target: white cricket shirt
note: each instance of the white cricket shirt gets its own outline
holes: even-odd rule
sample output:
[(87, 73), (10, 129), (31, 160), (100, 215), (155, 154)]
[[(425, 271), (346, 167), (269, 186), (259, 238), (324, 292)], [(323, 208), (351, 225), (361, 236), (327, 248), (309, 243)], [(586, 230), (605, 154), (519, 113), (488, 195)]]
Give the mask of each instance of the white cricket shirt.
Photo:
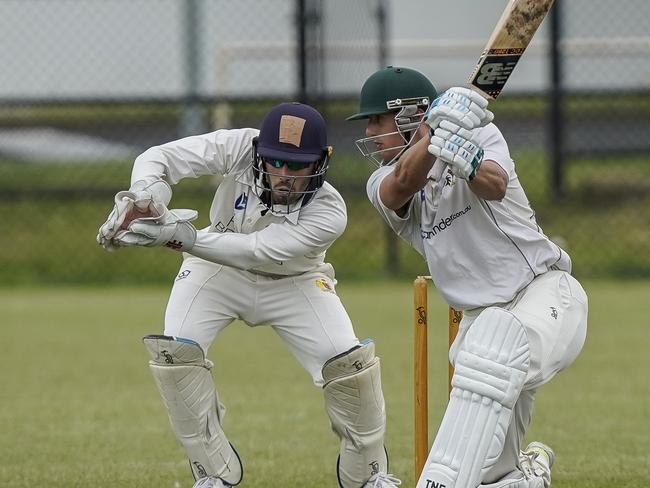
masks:
[(131, 181), (161, 179), (173, 184), (184, 178), (218, 174), (223, 178), (216, 191), (210, 210), (211, 227), (199, 231), (195, 245), (189, 254), (217, 263), (245, 270), (267, 274), (289, 276), (320, 269), (326, 272), (332, 267), (324, 262), (326, 251), (343, 232), (347, 222), (346, 207), (340, 194), (326, 181), (307, 206), (289, 214), (275, 214), (264, 205), (254, 192), (252, 164), (252, 140), (260, 131), (256, 129), (232, 129), (193, 136), (150, 148), (135, 159)]
[(426, 258), (431, 276), (438, 290), (448, 303), (456, 309), (463, 310), (509, 302), (537, 276), (551, 269), (571, 271), (571, 260), (567, 253), (547, 238), (536, 222), (535, 216), (517, 176), (505, 139), (493, 123), (475, 130), (477, 141), (485, 151), (484, 160), (496, 161), (505, 171), (509, 179), (505, 198), (500, 201), (487, 201), (475, 195), (464, 180), (455, 177), (441, 160), (437, 160), (431, 169), (428, 182), (422, 190), (412, 198), (406, 215), (402, 218), (380, 201), (379, 186), (384, 177), (394, 170), (394, 166), (382, 166), (369, 177), (367, 188), (369, 199), (395, 232)]

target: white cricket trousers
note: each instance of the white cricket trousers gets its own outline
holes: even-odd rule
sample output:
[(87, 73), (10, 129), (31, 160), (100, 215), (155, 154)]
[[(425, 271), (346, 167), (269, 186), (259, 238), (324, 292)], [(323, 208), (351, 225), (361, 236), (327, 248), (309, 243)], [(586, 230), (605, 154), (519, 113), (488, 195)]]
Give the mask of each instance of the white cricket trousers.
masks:
[(269, 325), (276, 331), (298, 361), (309, 372), (316, 386), (322, 386), (323, 382), (321, 371), (323, 364), (329, 359), (350, 349), (359, 343), (349, 317), (335, 291), (335, 281), (331, 266), (325, 265), (318, 271), (278, 279), (248, 272), (206, 261), (186, 254), (171, 291), (165, 314), (164, 334), (188, 338), (198, 342), (206, 353), (218, 334), (236, 319), (240, 319), (250, 326)]
[[(492, 483), (500, 479), (515, 468), (519, 451), (532, 416), (535, 392), (537, 388), (551, 380), (556, 374), (569, 366), (577, 358), (585, 342), (587, 329), (588, 302), (586, 293), (578, 281), (565, 271), (549, 271), (535, 279), (508, 304), (494, 305), (509, 310), (520, 320), (526, 330), (530, 351), (530, 366), (522, 392), (514, 407), (512, 419), (507, 433), (503, 452), (499, 459), (489, 472), (483, 483)], [(450, 351), (450, 361), (454, 364), (459, 349), (471, 325), (483, 309), (476, 309), (464, 312), (457, 337)]]

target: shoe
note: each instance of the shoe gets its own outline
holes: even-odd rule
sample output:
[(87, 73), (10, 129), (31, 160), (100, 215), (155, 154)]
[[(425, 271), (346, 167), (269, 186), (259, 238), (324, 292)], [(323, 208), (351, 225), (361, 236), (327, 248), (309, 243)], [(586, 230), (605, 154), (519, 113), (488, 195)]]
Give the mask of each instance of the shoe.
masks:
[(209, 476), (198, 479), (195, 483), (192, 488), (229, 488), (233, 485), (228, 484), (221, 479), (217, 477)]
[(552, 449), (548, 446), (540, 442), (532, 442), (520, 453), (519, 460), (520, 467), (527, 480), (535, 477), (539, 477), (543, 480), (545, 488), (549, 487), (551, 483), (551, 469), (555, 461), (555, 455)]
[(362, 488), (391, 488), (396, 487), (401, 485), (401, 481), (391, 474), (383, 473), (380, 472), (372, 476)]

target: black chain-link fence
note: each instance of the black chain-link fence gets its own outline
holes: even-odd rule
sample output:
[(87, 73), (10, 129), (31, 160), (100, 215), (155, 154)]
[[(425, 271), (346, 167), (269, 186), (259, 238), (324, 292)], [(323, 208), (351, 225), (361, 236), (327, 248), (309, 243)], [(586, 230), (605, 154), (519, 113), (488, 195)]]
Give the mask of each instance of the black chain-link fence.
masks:
[[(444, 19), (472, 6), (460, 1), (446, 14), (429, 2), (317, 0), (238, 0), (0, 0), (0, 212), (3, 235), (0, 256), (1, 283), (150, 282), (169, 280), (178, 265), (178, 256), (166, 250), (127, 249), (110, 255), (95, 244), (95, 232), (111, 208), (114, 193), (128, 186), (131, 164), (137, 154), (148, 147), (187, 135), (220, 128), (258, 126), (265, 111), (279, 101), (300, 100), (315, 104), (326, 116), (335, 153), (329, 178), (348, 201), (349, 227), (328, 254), (340, 277), (374, 278), (389, 275), (412, 277), (427, 270), (421, 258), (390, 235), (365, 196), (365, 179), (373, 167), (355, 153), (354, 140), (363, 134), (363, 124), (343, 120), (355, 110), (355, 96), (368, 74), (387, 64), (411, 66), (429, 74), (439, 89), (464, 82), (493, 26), (492, 20), (475, 20), (486, 29), (452, 38), (441, 27), (437, 36), (415, 25), (427, 19)], [(647, 27), (650, 3), (643, 0), (556, 0), (555, 22), (546, 21), (502, 95), (492, 106), (539, 220), (548, 235), (560, 240), (573, 257), (576, 274), (583, 276), (650, 276), (650, 37)], [(197, 208), (205, 225), (216, 182), (210, 178), (182, 182), (175, 188), (173, 206)], [(500, 11), (506, 2), (492, 0), (481, 7)]]

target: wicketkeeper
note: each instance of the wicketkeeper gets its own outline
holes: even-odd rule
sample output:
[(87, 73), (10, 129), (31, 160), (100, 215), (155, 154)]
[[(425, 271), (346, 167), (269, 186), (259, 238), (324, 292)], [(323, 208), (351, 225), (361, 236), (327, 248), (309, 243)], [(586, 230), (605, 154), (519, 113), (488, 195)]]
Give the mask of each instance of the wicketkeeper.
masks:
[[(231, 487), (242, 481), (243, 472), (242, 460), (223, 430), (224, 410), (211, 376), (212, 362), (206, 358), (211, 343), (236, 318), (251, 326), (267, 325), (273, 328), (324, 393), (325, 406), (332, 428), (341, 441), (336, 467), (339, 485), (344, 488), (375, 487), (393, 488), (401, 482), (387, 473), (388, 463), (384, 440), (386, 418), (380, 376), (380, 364), (372, 340), (359, 341), (335, 289), (336, 282), (332, 266), (325, 262), (326, 251), (345, 229), (347, 220), (345, 203), (338, 192), (324, 180), (333, 150), (327, 143), (325, 120), (314, 108), (298, 103), (283, 103), (271, 109), (258, 129), (219, 130), (150, 148), (135, 160), (129, 191), (116, 193), (114, 209), (99, 231), (98, 242), (108, 250), (125, 246), (164, 247), (183, 253), (183, 260), (167, 305), (163, 335), (147, 335), (143, 341), (151, 357), (150, 368), (164, 402), (174, 432), (188, 455), (196, 487)], [(172, 192), (170, 186), (183, 178), (217, 174), (223, 178), (216, 191), (210, 211), (211, 226), (198, 230), (192, 223), (198, 214), (193, 210), (168, 210)]]
[(569, 255), (543, 233), (528, 202), (502, 134), (493, 123), (486, 99), (467, 88), (455, 87), (438, 96), (431, 82), (420, 72), (408, 68), (388, 67), (369, 76), (361, 91), (359, 112), (348, 119), (367, 119), (366, 137), (357, 141), (360, 150), (379, 165), (366, 183), (369, 199), (392, 229), (425, 257), (435, 286), (450, 305), (464, 312), (456, 340), (450, 349), (450, 360), (455, 367), (450, 400), (416, 488), (548, 488), (555, 455), (549, 447), (536, 441), (520, 451), (532, 414), (535, 391), (576, 359), (585, 341), (587, 322), (587, 295), (572, 275)]

